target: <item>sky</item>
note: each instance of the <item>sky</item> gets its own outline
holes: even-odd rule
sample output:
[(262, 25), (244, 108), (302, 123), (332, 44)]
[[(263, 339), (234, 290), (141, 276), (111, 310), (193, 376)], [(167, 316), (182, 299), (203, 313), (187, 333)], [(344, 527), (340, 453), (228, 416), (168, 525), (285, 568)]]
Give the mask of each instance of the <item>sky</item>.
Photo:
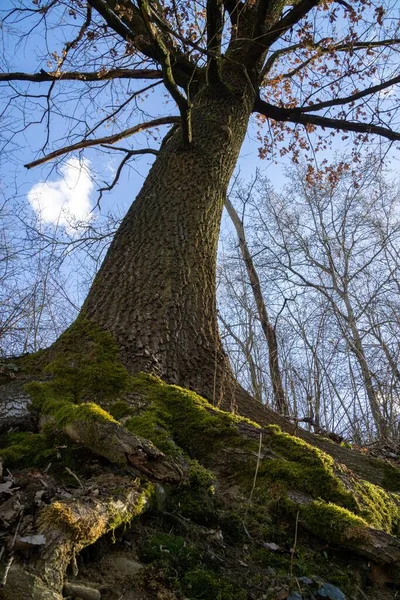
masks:
[[(98, 188), (110, 182), (123, 155), (100, 153), (94, 149), (87, 150), (83, 155), (68, 154), (62, 162), (26, 170), (23, 165), (37, 157), (45, 139), (45, 122), (35, 122), (35, 102), (43, 104), (43, 100), (30, 99), (25, 106), (32, 122), (29, 127), (22, 127), (0, 158), (0, 186), (15, 194), (40, 217), (44, 224), (52, 224), (71, 232), (71, 221), (91, 222), (99, 218), (99, 209), (104, 213), (111, 209), (121, 214), (126, 211), (138, 192), (154, 159), (150, 154), (137, 159), (125, 170), (116, 188), (102, 197), (100, 207), (96, 207)], [(258, 159), (257, 127), (251, 122), (240, 156), (236, 172), (245, 180), (251, 180), (257, 168), (269, 178), (275, 188), (282, 189), (285, 182), (285, 170), (289, 162), (288, 158), (282, 159), (277, 155), (270, 161)], [(0, 70), (21, 70), (27, 72), (37, 72), (47, 64), (41, 59), (46, 47), (40, 31), (36, 30), (15, 46), (6, 39), (4, 49), (7, 60), (0, 65)], [(149, 114), (156, 116), (178, 112), (165, 102), (165, 92), (161, 86), (151, 92), (147, 98), (139, 107), (142, 115)], [(62, 139), (66, 126), (65, 119), (55, 113), (51, 120), (52, 149), (62, 146)], [(62, 28), (49, 31), (46, 43), (49, 50), (61, 49), (63, 44)], [(148, 136), (141, 134), (132, 139), (133, 147), (138, 148), (154, 144)], [(332, 159), (335, 151), (345, 151), (344, 143), (336, 140), (332, 148), (319, 157)], [(30, 93), (47, 94), (50, 83), (30, 85)], [(15, 102), (8, 112), (9, 118), (21, 119), (21, 103)], [(93, 104), (92, 115), (101, 119), (109, 108)], [(1, 11), (14, 4), (14, 0), (1, 0)], [(160, 129), (161, 138), (168, 128), (164, 127)], [(397, 166), (398, 160), (396, 155), (393, 162)], [(23, 23), (21, 29), (28, 26)], [(138, 119), (145, 118), (138, 114)]]
[[(150, 154), (131, 161), (129, 167), (125, 169), (116, 188), (110, 192), (103, 194), (100, 206), (96, 207), (99, 188), (112, 181), (116, 169), (123, 155), (114, 153), (105, 154), (93, 149), (86, 150), (83, 155), (69, 154), (59, 163), (53, 163), (27, 170), (22, 166), (38, 157), (45, 140), (45, 121), (35, 122), (36, 100), (30, 100), (25, 106), (28, 120), (33, 121), (28, 127), (22, 125), (18, 133), (7, 146), (0, 157), (0, 189), (6, 189), (24, 202), (47, 224), (51, 223), (68, 231), (70, 219), (89, 222), (99, 218), (99, 208), (103, 214), (112, 209), (120, 214), (126, 211), (138, 192), (154, 159)], [(47, 66), (42, 56), (46, 48), (41, 34), (37, 29), (21, 42), (14, 45), (8, 38), (2, 43), (6, 61), (0, 62), (0, 71), (21, 71), (34, 73)], [(241, 178), (249, 181), (257, 168), (265, 172), (278, 187), (283, 183), (283, 163), (271, 166), (258, 158), (258, 145), (255, 126), (251, 126), (243, 146), (237, 168)], [(178, 113), (171, 102), (165, 103), (165, 90), (159, 85), (139, 107), (142, 113), (156, 116)], [(62, 145), (61, 138), (65, 129), (65, 122), (55, 113), (50, 122), (52, 143), (51, 150)], [(57, 29), (48, 32), (47, 47), (50, 51), (62, 48), (63, 39)], [(132, 141), (133, 147), (138, 148), (154, 145), (147, 135), (136, 135)], [(11, 108), (8, 112), (8, 118), (21, 119), (22, 102), (12, 101)], [(47, 94), (50, 83), (29, 85), (30, 94)], [(14, 0), (2, 0), (0, 9), (5, 11), (14, 4)], [(105, 107), (101, 106), (93, 109), (101, 120)], [(159, 139), (166, 133), (169, 127), (162, 127), (159, 131)], [(26, 84), (15, 83), (15, 88), (26, 90)], [(21, 29), (28, 26), (23, 23)], [(138, 120), (143, 118), (139, 113)]]

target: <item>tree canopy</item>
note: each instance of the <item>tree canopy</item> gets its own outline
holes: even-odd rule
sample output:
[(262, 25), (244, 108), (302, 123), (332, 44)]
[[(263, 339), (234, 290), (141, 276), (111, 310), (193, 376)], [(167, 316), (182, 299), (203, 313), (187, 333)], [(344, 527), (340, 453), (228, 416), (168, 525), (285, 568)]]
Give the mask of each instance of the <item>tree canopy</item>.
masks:
[[(281, 0), (237, 2), (214, 0), (208, 2), (107, 0), (30, 2), (19, 0), (2, 10), (4, 46), (0, 77), (3, 100), (3, 149), (12, 150), (29, 128), (40, 121), (45, 131), (40, 146), (27, 164), (28, 168), (95, 145), (104, 149), (124, 139), (130, 144), (134, 135), (144, 130), (181, 120), (183, 140), (189, 144), (192, 138), (191, 115), (193, 100), (202, 85), (223, 79), (223, 65), (230, 64), (254, 90), (253, 112), (260, 124), (260, 154), (276, 152), (276, 145), (297, 158), (300, 151), (325, 147), (333, 132), (340, 131), (343, 139), (352, 133), (358, 145), (374, 134), (392, 142), (399, 140), (397, 128), (397, 86), (399, 82), (397, 52), (399, 41), (395, 2), (303, 0), (291, 3)], [(161, 83), (172, 101), (167, 106), (158, 98), (152, 107), (154, 114), (139, 114), (137, 101)], [(32, 41), (38, 46), (35, 59), (29, 58), (30, 72), (24, 72), (23, 48)], [(140, 151), (133, 144), (124, 150), (119, 170)]]

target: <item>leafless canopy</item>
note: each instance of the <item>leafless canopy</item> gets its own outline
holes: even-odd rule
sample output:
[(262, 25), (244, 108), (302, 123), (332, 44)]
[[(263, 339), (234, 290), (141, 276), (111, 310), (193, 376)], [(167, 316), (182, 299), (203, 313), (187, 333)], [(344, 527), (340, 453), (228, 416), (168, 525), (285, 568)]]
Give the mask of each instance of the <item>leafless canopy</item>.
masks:
[[(133, 157), (134, 133), (177, 121), (174, 109), (160, 99), (152, 103), (152, 116), (138, 102), (161, 83), (177, 107), (186, 143), (191, 144), (191, 97), (205, 82), (218, 78), (223, 60), (237, 63), (237, 70), (245, 73), (258, 95), (253, 107), (260, 124), (260, 154), (265, 155), (284, 142), (281, 152), (291, 152), (296, 159), (300, 149), (313, 151), (325, 146), (332, 131), (351, 132), (358, 143), (374, 133), (394, 143), (400, 139), (397, 116), (399, 75), (398, 70), (399, 28), (394, 1), (381, 4), (372, 0), (357, 0), (351, 3), (337, 0), (246, 0), (202, 0), (195, 2), (186, 0), (11, 0), (9, 8), (2, 11), (4, 43), (0, 71), (3, 129), (1, 136), (2, 147), (9, 159), (30, 127), (36, 134), (41, 124), (36, 158), (27, 164), (29, 168), (88, 147), (110, 145), (126, 137), (130, 143), (120, 167)], [(27, 61), (31, 69), (26, 73), (22, 67)], [(320, 137), (310, 136), (316, 129)], [(259, 60), (265, 61), (259, 70)]]

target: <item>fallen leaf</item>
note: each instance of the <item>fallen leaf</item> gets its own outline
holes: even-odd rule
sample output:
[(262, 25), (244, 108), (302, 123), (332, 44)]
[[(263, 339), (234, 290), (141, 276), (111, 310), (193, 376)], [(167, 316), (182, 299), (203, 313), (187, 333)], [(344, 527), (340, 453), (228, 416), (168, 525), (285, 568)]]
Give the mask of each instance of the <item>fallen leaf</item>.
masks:
[(0, 484), (0, 493), (8, 493), (12, 494), (13, 492), (14, 491), (10, 491), (11, 486), (12, 488), (13, 482), (11, 481), (7, 481), (4, 483)]
[(326, 583), (317, 591), (317, 595), (321, 598), (326, 598), (330, 600), (346, 600), (346, 598), (342, 591), (338, 588), (328, 583)]
[(265, 548), (271, 551), (277, 551), (281, 550), (281, 547), (278, 545), (274, 543), (263, 543), (264, 548)]

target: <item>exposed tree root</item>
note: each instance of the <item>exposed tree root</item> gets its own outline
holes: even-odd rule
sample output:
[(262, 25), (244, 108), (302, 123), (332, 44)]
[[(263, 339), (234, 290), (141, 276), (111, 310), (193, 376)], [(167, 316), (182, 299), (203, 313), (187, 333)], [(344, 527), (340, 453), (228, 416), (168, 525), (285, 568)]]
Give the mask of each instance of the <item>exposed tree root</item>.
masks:
[(77, 490), (72, 498), (67, 500), (57, 499), (41, 510), (37, 523), (37, 534), (43, 536), (43, 543), (33, 557), (19, 553), (15, 556), (0, 596), (4, 600), (59, 600), (62, 596), (65, 575), (68, 565), (74, 562), (77, 554), (85, 547), (93, 543), (103, 535), (124, 523), (128, 523), (145, 509), (152, 491), (148, 484), (141, 484), (138, 479), (109, 474), (88, 481), (84, 487)]
[(128, 431), (121, 425), (113, 421), (93, 420), (80, 421), (76, 420), (65, 426), (64, 431), (73, 441), (84, 445), (93, 452), (107, 459), (114, 464), (124, 467), (131, 466), (140, 473), (153, 480), (164, 482), (178, 483), (184, 478), (185, 466), (184, 461), (168, 457), (149, 441), (134, 435)]
[[(66, 570), (81, 550), (97, 541), (102, 536), (142, 512), (152, 491), (152, 483), (145, 484), (134, 478), (138, 474), (153, 482), (185, 485), (194, 473), (188, 457), (195, 459), (194, 476), (196, 481), (210, 479), (205, 467), (213, 470), (221, 488), (238, 490), (238, 506), (251, 496), (255, 504), (272, 503), (270, 488), (276, 486), (279, 490), (279, 503), (287, 519), (295, 521), (298, 513), (301, 528), (337, 547), (342, 547), (390, 569), (392, 580), (400, 585), (400, 541), (394, 536), (400, 525), (399, 496), (362, 479), (382, 483), (390, 466), (298, 429), (294, 433), (292, 425), (263, 407), (242, 397), (238, 407), (261, 426), (214, 408), (197, 394), (165, 383), (151, 376), (140, 375), (129, 380), (129, 393), (110, 406), (110, 412), (84, 398), (73, 399), (61, 376), (53, 379), (30, 385), (35, 405), (43, 416), (42, 422), (66, 434), (72, 442), (106, 460), (97, 468), (116, 471), (86, 480), (79, 475), (76, 479), (80, 487), (63, 494), (57, 486), (46, 483), (47, 505), (33, 508), (27, 535), (23, 519), (20, 532), (16, 524), (21, 515), (27, 515), (29, 506), (23, 485), (20, 492), (3, 488), (3, 493), (15, 494), (0, 505), (0, 519), (5, 522), (10, 514), (8, 551), (13, 561), (4, 579), (5, 585), (0, 594), (3, 599), (61, 600)], [(5, 459), (18, 458), (25, 448), (17, 445), (0, 449)], [(396, 489), (398, 472), (393, 466), (392, 488)], [(264, 426), (278, 421), (282, 428)], [(39, 438), (46, 434), (24, 434)]]

